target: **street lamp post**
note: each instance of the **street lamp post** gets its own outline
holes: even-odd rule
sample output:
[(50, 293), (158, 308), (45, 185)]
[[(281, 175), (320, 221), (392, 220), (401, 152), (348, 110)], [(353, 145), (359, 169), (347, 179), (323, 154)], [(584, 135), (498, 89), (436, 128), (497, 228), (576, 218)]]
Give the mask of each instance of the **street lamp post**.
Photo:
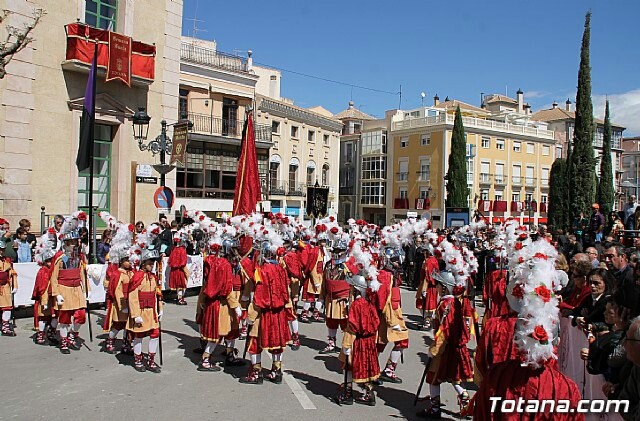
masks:
[[(166, 120), (161, 120), (161, 134), (151, 141), (146, 144), (144, 142), (147, 138), (148, 134), (150, 117), (146, 112), (145, 108), (141, 106), (132, 118), (134, 138), (138, 143), (138, 146), (141, 151), (150, 150), (154, 156), (159, 153), (160, 157), (160, 164), (153, 165), (154, 169), (161, 175), (160, 180), (161, 187), (166, 186), (166, 174), (172, 171), (176, 166), (166, 164), (166, 155), (171, 154), (172, 148), (172, 140), (167, 134), (167, 124)], [(193, 122), (187, 121), (189, 130), (193, 127)], [(177, 122), (184, 123), (184, 120)]]

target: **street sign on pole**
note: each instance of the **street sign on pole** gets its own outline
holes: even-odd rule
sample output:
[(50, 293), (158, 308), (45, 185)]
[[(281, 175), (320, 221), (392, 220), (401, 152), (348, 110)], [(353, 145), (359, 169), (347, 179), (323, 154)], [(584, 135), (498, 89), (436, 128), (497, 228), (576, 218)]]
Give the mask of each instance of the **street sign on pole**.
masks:
[(169, 187), (164, 186), (157, 189), (154, 194), (154, 203), (157, 209), (164, 208), (169, 209), (173, 207), (174, 201), (174, 194)]

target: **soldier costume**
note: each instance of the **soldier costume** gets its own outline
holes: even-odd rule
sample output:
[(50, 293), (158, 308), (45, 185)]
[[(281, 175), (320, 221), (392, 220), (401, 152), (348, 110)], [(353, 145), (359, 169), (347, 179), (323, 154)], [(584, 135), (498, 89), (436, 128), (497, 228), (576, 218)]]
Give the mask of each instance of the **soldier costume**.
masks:
[(380, 285), (377, 281), (367, 282), (354, 265), (350, 265), (350, 272), (356, 274), (348, 278), (349, 284), (353, 286), (353, 301), (349, 308), (348, 315), (348, 324), (343, 336), (342, 349), (339, 358), (343, 363), (344, 370), (347, 370), (346, 377), (346, 383), (341, 386), (342, 392), (336, 399), (337, 403), (348, 406), (354, 402), (352, 385), (353, 381), (364, 390), (363, 394), (354, 399), (356, 403), (372, 406), (376, 404), (375, 394), (373, 390), (374, 382), (380, 377), (380, 370), (376, 342), (376, 336), (379, 329), (380, 321), (377, 308), (370, 299), (377, 291)]
[(239, 289), (234, 291), (234, 278), (239, 276), (226, 257), (231, 257), (234, 243), (231, 239), (225, 239), (222, 244), (212, 243), (211, 252), (207, 257), (204, 263), (204, 280), (198, 302), (197, 322), (200, 326), (201, 339), (207, 342), (197, 371), (220, 371), (220, 368), (211, 363), (210, 357), (217, 345), (225, 340), (226, 345), (226, 358), (225, 365), (230, 366), (242, 365), (243, 361), (236, 357), (235, 341), (239, 336), (239, 321), (242, 316), (242, 312), (239, 302)]
[[(289, 327), (292, 333), (292, 340), (291, 349), (295, 351), (300, 348), (299, 329), (299, 325), (297, 315), (297, 304), (299, 299), (301, 284), (303, 277), (299, 253), (294, 247), (289, 250), (283, 249), (282, 256), (278, 256), (280, 263), (287, 272), (289, 280), (289, 287), (290, 301), (286, 306), (288, 314)], [(285, 244), (291, 245), (291, 242), (285, 239)]]
[(337, 334), (338, 326), (344, 332), (347, 326), (348, 312), (348, 307), (350, 300), (350, 286), (346, 279), (348, 269), (345, 265), (348, 243), (347, 239), (336, 239), (333, 244), (332, 251), (332, 259), (326, 264), (324, 274), (324, 284), (322, 288), (322, 295), (325, 305), (325, 320), (328, 331), (328, 344), (320, 353), (326, 354), (340, 351), (336, 346), (337, 340)]
[(397, 365), (401, 358), (403, 350), (408, 348), (408, 331), (402, 313), (400, 294), (401, 277), (399, 276), (400, 262), (400, 254), (398, 250), (391, 247), (386, 247), (380, 263), (384, 269), (379, 271), (378, 280), (381, 285), (372, 300), (379, 312), (380, 320), (377, 343), (378, 352), (382, 353), (388, 343), (392, 342), (394, 345), (385, 367), (380, 376), (381, 380), (397, 383), (403, 382), (395, 373)]
[(0, 310), (2, 314), (2, 321), (1, 334), (4, 336), (16, 336), (13, 325), (11, 322), (11, 317), (13, 309), (13, 296), (17, 291), (18, 287), (17, 274), (13, 268), (13, 264), (10, 258), (4, 256), (6, 245), (4, 241), (0, 240)]
[(266, 376), (267, 380), (277, 384), (282, 383), (282, 356), (287, 345), (291, 340), (291, 334), (287, 321), (287, 314), (285, 306), (289, 300), (288, 281), (286, 271), (277, 263), (274, 246), (265, 241), (261, 247), (261, 254), (256, 262), (254, 278), (255, 282), (255, 287), (252, 301), (249, 309), (248, 322), (253, 325), (247, 339), (249, 343), (248, 350), (251, 360), (251, 366), (246, 377), (240, 379), (240, 383), (253, 384), (262, 384), (263, 380), (261, 369), (261, 355), (263, 349), (272, 354), (273, 363), (271, 371)]
[(52, 260), (55, 254), (55, 245), (51, 238), (49, 233), (45, 233), (38, 241), (35, 251), (35, 260), (41, 266), (37, 274), (31, 299), (34, 300), (34, 326), (38, 331), (34, 342), (39, 345), (46, 345), (45, 332), (50, 343), (55, 344), (59, 343), (55, 338), (57, 322), (53, 308), (54, 300), (51, 294), (50, 281), (52, 265)]
[(79, 336), (79, 330), (86, 320), (86, 264), (84, 255), (79, 251), (79, 235), (77, 229), (78, 220), (74, 218), (67, 218), (61, 228), (63, 244), (62, 250), (58, 251), (54, 257), (51, 278), (51, 292), (56, 301), (56, 311), (61, 339), (60, 344), (60, 349), (63, 354), (70, 354), (69, 348), (79, 351), (80, 347), (77, 341), (81, 340)]
[(420, 248), (426, 257), (420, 271), (420, 281), (416, 295), (416, 308), (424, 312), (425, 321), (423, 319), (424, 327), (428, 329), (431, 327), (431, 320), (438, 304), (438, 295), (435, 281), (432, 274), (439, 272), (439, 264), (437, 259), (433, 254), (433, 248), (430, 243)]
[[(117, 230), (112, 241), (112, 245), (109, 254), (111, 270), (107, 270), (107, 275), (104, 282), (106, 293), (106, 311), (105, 318), (103, 322), (103, 330), (109, 334), (105, 344), (105, 351), (112, 354), (116, 352), (115, 347), (115, 341), (120, 331), (125, 330), (128, 318), (129, 309), (126, 297), (126, 291), (128, 291), (128, 285), (134, 275), (134, 271), (131, 263), (129, 259), (129, 251), (131, 246), (133, 231), (133, 225), (120, 223), (116, 226)], [(123, 352), (130, 352), (130, 344), (128, 338), (125, 338), (123, 346)]]
[(317, 246), (309, 246), (304, 249), (301, 258), (306, 278), (305, 286), (302, 294), (304, 302), (303, 309), (300, 320), (305, 323), (310, 322), (311, 316), (310, 311), (312, 303), (314, 305), (313, 320), (317, 322), (321, 321), (320, 312), (322, 305), (321, 297), (325, 262), (327, 252), (325, 248), (328, 237), (325, 232), (319, 231), (317, 237)]
[[(152, 272), (155, 263), (160, 257), (157, 250), (147, 248), (141, 252), (141, 270), (135, 273), (128, 285), (127, 299), (129, 308), (129, 315), (126, 328), (133, 334), (134, 367), (137, 371), (142, 372), (148, 370), (155, 373), (159, 373), (161, 369), (154, 360), (158, 348), (160, 337), (160, 323), (163, 313), (162, 299), (157, 277)], [(143, 361), (142, 342), (145, 336), (149, 336), (148, 355), (146, 367)]]
[(187, 287), (187, 280), (189, 276), (189, 272), (186, 266), (187, 264), (187, 256), (183, 238), (180, 232), (176, 232), (173, 239), (175, 244), (168, 259), (168, 264), (170, 267), (169, 286), (172, 291), (177, 291), (177, 305), (187, 305), (187, 303), (184, 299), (184, 294)]

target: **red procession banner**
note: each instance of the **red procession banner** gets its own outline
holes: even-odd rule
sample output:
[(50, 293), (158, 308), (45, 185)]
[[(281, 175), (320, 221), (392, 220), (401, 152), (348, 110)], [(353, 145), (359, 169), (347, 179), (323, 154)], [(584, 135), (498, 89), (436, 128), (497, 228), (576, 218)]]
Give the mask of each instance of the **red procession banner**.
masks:
[(255, 211), (257, 203), (261, 198), (261, 188), (258, 171), (254, 126), (252, 113), (247, 113), (247, 119), (244, 126), (240, 157), (238, 165), (234, 196), (233, 215), (249, 214)]
[(107, 68), (106, 82), (117, 79), (120, 80), (131, 87), (131, 66), (132, 40), (131, 38), (114, 32), (109, 32), (109, 50)]

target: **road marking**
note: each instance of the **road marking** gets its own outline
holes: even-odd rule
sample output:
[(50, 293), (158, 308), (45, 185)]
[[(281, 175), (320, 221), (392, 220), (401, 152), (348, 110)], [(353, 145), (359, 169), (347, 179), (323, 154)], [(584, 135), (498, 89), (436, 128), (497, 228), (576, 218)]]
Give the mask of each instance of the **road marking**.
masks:
[(283, 377), (285, 381), (301, 405), (305, 410), (313, 410), (317, 409), (316, 407), (302, 388), (295, 378), (291, 375), (287, 373), (283, 373)]
[[(302, 388), (296, 379), (289, 373), (283, 372), (283, 378), (287, 384), (294, 395), (305, 410), (313, 410), (317, 409), (309, 397), (306, 393)], [(268, 358), (271, 359), (271, 354), (267, 353)]]

